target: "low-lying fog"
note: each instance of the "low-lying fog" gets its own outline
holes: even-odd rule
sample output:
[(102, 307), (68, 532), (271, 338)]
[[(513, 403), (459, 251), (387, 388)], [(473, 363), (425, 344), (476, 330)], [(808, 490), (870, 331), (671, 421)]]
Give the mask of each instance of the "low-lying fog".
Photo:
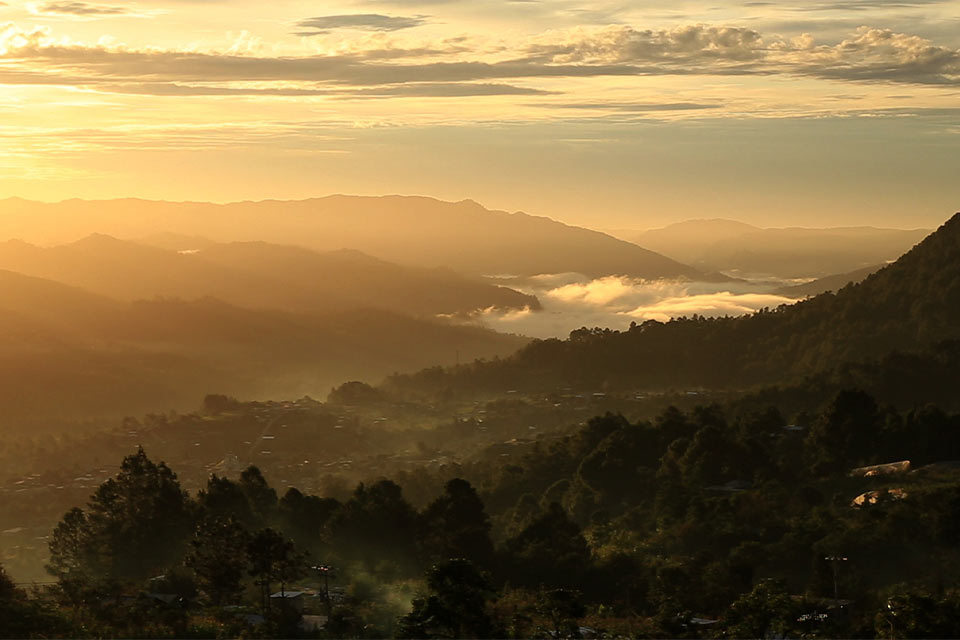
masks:
[(633, 321), (640, 322), (651, 319), (663, 321), (682, 316), (701, 315), (710, 317), (751, 313), (765, 307), (773, 308), (796, 300), (768, 292), (785, 283), (781, 281), (707, 283), (682, 280), (647, 280), (616, 276), (593, 279), (574, 273), (540, 275), (529, 278), (498, 278), (503, 284), (538, 297), (543, 307), (543, 311), (488, 309), (473, 315), (471, 320), (498, 331), (521, 334), (536, 338), (567, 337), (570, 331), (583, 327), (605, 327), (625, 330)]

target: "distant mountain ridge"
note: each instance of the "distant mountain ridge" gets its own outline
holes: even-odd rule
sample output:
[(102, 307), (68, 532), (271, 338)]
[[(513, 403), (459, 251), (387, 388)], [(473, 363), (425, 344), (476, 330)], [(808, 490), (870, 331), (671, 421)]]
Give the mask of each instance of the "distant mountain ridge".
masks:
[(434, 371), (392, 381), (398, 388), (521, 389), (552, 389), (570, 385), (625, 389), (695, 387), (735, 388), (779, 382), (833, 368), (841, 362), (857, 362), (882, 357), (894, 351), (917, 352), (943, 341), (960, 339), (960, 214), (955, 215), (900, 259), (867, 277), (863, 282), (774, 310), (736, 318), (687, 318), (664, 323), (649, 321), (622, 332), (600, 329), (574, 331), (568, 340), (535, 341), (503, 362), (470, 365), (441, 375)]
[(775, 290), (774, 293), (794, 298), (800, 298), (817, 295), (830, 291), (838, 291), (848, 284), (861, 282), (867, 277), (881, 269), (884, 265), (872, 265), (861, 269), (846, 273), (828, 276), (801, 284), (781, 287)]
[(706, 273), (636, 245), (593, 230), (568, 225), (543, 217), (487, 209), (473, 201), (447, 202), (421, 196), (393, 196), (371, 197), (337, 195), (299, 201), (240, 202), (228, 204), (155, 202), (135, 199), (100, 201), (69, 200), (58, 203), (38, 203), (16, 199), (0, 201), (0, 237), (19, 238), (42, 243), (69, 242), (96, 231), (127, 239), (169, 232), (207, 237), (217, 241), (259, 241), (300, 246), (321, 251), (349, 248), (404, 265), (448, 268), (474, 275), (512, 274), (517, 275), (575, 272), (594, 277), (616, 274), (648, 279), (681, 277), (696, 280), (723, 280), (722, 275)]
[[(242, 307), (278, 309), (301, 313), (320, 314), (372, 307), (417, 316), (468, 312), (489, 307), (540, 309), (536, 297), (443, 270), (398, 266), (354, 251), (321, 253), (297, 247), (273, 245), (264, 242), (219, 244), (208, 242), (202, 248), (181, 252), (132, 243), (101, 234), (94, 234), (69, 244), (43, 248), (20, 241), (0, 242), (0, 268), (57, 281), (111, 297), (128, 300), (162, 297), (188, 299), (211, 296)], [(198, 244), (198, 239), (188, 239), (186, 247)]]
[(711, 219), (707, 220), (691, 220), (643, 232), (621, 232), (619, 236), (701, 269), (722, 271), (732, 275), (771, 275), (784, 278), (807, 277), (817, 278), (861, 269), (896, 259), (929, 233), (926, 229), (903, 230), (868, 227), (804, 228), (760, 228), (733, 220)]

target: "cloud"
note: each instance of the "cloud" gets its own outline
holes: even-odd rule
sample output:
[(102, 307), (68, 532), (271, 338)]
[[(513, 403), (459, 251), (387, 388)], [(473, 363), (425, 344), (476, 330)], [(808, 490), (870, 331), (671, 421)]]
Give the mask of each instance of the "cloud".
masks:
[(411, 6), (424, 5), (447, 4), (461, 3), (465, 0), (360, 0), (360, 4), (373, 5), (390, 5)]
[(650, 305), (640, 306), (626, 313), (629, 317), (639, 320), (653, 320), (666, 321), (670, 319), (684, 316), (699, 315), (710, 317), (743, 315), (755, 312), (763, 308), (774, 308), (782, 304), (789, 304), (795, 301), (780, 296), (769, 294), (737, 294), (727, 291), (721, 291), (716, 293), (674, 297), (662, 300)]
[[(812, 2), (790, 8), (799, 11), (864, 11), (888, 9), (899, 9), (922, 8), (927, 6), (949, 2), (951, 0), (837, 0), (830, 2)], [(755, 5), (774, 4), (772, 3), (749, 3)]]
[(379, 14), (342, 14), (336, 15), (319, 16), (299, 21), (296, 26), (303, 30), (296, 35), (308, 36), (325, 34), (337, 29), (354, 29), (376, 31), (393, 31), (412, 28), (426, 23), (423, 16), (412, 17), (390, 16)]
[(46, 14), (69, 15), (84, 17), (107, 16), (114, 16), (127, 14), (130, 12), (125, 8), (116, 6), (102, 5), (98, 5), (77, 1), (56, 1), (43, 4), (36, 7), (36, 12)]
[(652, 319), (663, 321), (683, 316), (702, 315), (711, 317), (748, 314), (763, 308), (794, 303), (792, 299), (756, 291), (758, 287), (745, 283), (704, 283), (670, 280), (649, 281), (618, 276), (610, 276), (592, 280), (577, 274), (550, 274), (509, 283), (514, 287), (538, 296), (543, 306), (543, 311), (518, 310), (504, 311), (489, 309), (474, 315), (473, 321), (498, 330), (520, 333), (534, 337), (565, 337), (573, 330), (583, 326), (625, 329), (631, 322)]
[(897, 33), (892, 30), (860, 27), (853, 36), (834, 46), (815, 46), (811, 44), (786, 59), (793, 60), (794, 67), (798, 72), (823, 78), (857, 81), (881, 81), (940, 85), (960, 85), (960, 50), (934, 45), (928, 40), (919, 36)]
[[(551, 92), (499, 83), (419, 83), (355, 89), (345, 89), (290, 87), (192, 85), (173, 83), (108, 84), (104, 90), (117, 93), (163, 96), (237, 96), (312, 97), (320, 96), (338, 98), (446, 97), (492, 96), (501, 95), (537, 95)], [(5, 76), (0, 73), (0, 81)]]
[(546, 34), (526, 49), (530, 59), (549, 64), (620, 65), (640, 75), (690, 74), (797, 75), (852, 81), (879, 81), (932, 85), (960, 85), (960, 50), (936, 45), (926, 38), (885, 29), (860, 27), (848, 38), (834, 45), (818, 45), (812, 36), (806, 34), (790, 40), (777, 37), (766, 39), (757, 31), (745, 28), (690, 25), (668, 30), (637, 30), (628, 26), (614, 26), (590, 30), (578, 29)]
[(632, 27), (618, 25), (595, 29), (578, 28), (562, 32), (545, 34), (540, 41), (529, 46), (527, 50), (532, 59), (555, 63), (610, 64), (614, 63), (679, 65), (685, 64), (747, 63), (763, 59), (765, 51), (764, 42), (759, 32), (748, 28), (699, 25), (688, 25), (668, 30), (638, 30)]
[(583, 283), (578, 282), (566, 284), (546, 292), (545, 295), (553, 299), (566, 303), (575, 303), (590, 306), (607, 306), (614, 302), (618, 302), (637, 295), (643, 296), (647, 293), (637, 288), (643, 284), (620, 276), (610, 276)]
[(556, 93), (548, 91), (499, 83), (416, 83), (355, 90), (346, 95), (359, 96), (384, 97), (455, 97), (478, 96), (511, 95), (544, 95)]
[[(841, 81), (960, 86), (960, 52), (917, 36), (864, 26), (837, 44), (818, 44), (809, 35), (792, 39), (766, 38), (753, 29), (696, 25), (658, 31), (641, 31), (624, 26), (549, 32), (520, 47), (515, 57), (504, 51), (499, 61), (465, 49), (463, 42), (443, 42), (440, 47), (377, 48), (330, 55), (260, 57), (247, 53), (190, 50), (134, 49), (115, 45), (71, 43), (52, 38), (46, 31), (25, 32), (7, 24), (0, 27), (0, 60), (4, 60), (0, 80), (7, 83), (36, 83), (31, 74), (42, 76), (48, 84), (85, 85), (109, 92), (111, 83), (128, 88), (139, 83), (180, 85), (254, 82), (307, 83), (302, 95), (316, 95), (323, 89), (386, 87), (368, 93), (380, 95), (453, 95), (532, 94), (538, 91), (514, 87), (496, 81), (542, 78), (592, 78), (605, 76), (684, 75), (790, 75)], [(667, 103), (662, 106), (620, 103), (608, 104), (607, 110), (684, 110), (711, 108), (707, 103)], [(573, 109), (604, 108), (594, 100), (589, 105), (564, 107)], [(399, 85), (417, 85), (421, 88), (399, 89)], [(441, 58), (420, 61), (425, 56)]]
[(702, 103), (680, 102), (665, 103), (615, 102), (586, 102), (582, 103), (556, 103), (537, 105), (543, 107), (559, 109), (590, 110), (608, 111), (626, 113), (637, 113), (663, 111), (685, 111), (717, 109), (723, 107), (722, 103)]

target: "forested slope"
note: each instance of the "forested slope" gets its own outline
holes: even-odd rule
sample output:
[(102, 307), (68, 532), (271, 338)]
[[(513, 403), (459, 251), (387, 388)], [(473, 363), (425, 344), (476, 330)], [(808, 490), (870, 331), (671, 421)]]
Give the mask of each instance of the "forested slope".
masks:
[(834, 367), (840, 363), (877, 358), (894, 351), (915, 352), (942, 341), (960, 338), (960, 213), (901, 258), (859, 283), (794, 304), (738, 318), (683, 318), (668, 322), (648, 321), (621, 332), (604, 329), (579, 329), (566, 340), (536, 341), (506, 360), (489, 363), (476, 363), (448, 371), (430, 369), (414, 376), (392, 379), (393, 388), (422, 391), (441, 389), (464, 392), (487, 389), (546, 389), (561, 386), (593, 386), (598, 388), (702, 386), (718, 388), (747, 386), (788, 380)]

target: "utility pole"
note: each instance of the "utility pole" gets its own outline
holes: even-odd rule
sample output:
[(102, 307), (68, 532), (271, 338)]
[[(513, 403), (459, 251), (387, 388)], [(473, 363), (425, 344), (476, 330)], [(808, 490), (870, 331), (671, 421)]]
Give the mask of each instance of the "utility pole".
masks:
[(838, 575), (839, 563), (842, 562), (848, 561), (848, 557), (836, 556), (831, 555), (823, 558), (832, 563), (833, 579), (834, 601), (835, 607), (839, 608), (838, 585)]
[(317, 565), (310, 567), (314, 570), (321, 574), (324, 579), (324, 585), (325, 605), (327, 618), (329, 619), (331, 615), (331, 604), (329, 592), (329, 574), (331, 567), (327, 565)]

